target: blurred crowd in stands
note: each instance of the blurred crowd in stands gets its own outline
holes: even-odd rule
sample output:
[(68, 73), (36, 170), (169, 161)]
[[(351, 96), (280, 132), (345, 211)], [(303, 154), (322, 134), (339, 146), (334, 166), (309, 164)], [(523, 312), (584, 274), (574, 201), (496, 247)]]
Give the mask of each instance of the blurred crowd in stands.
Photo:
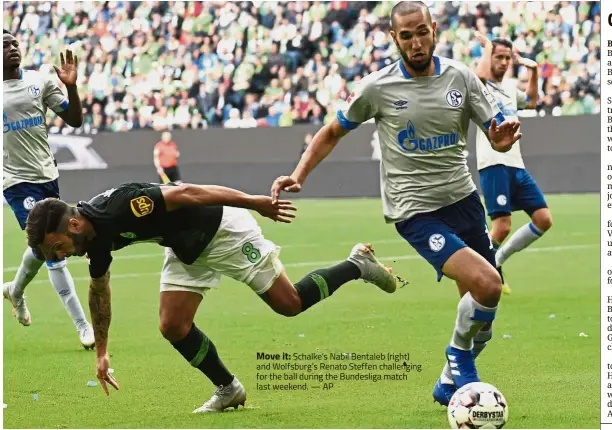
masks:
[[(313, 1), (217, 2), (184, 1), (38, 2), (4, 2), (4, 27), (19, 39), (23, 56), (22, 66), (54, 74), (51, 64), (59, 64), (59, 52), (71, 47), (79, 59), (79, 87), (86, 123), (77, 130), (65, 125), (59, 117), (49, 115), (49, 128), (52, 133), (76, 134), (147, 129), (282, 127), (305, 123), (324, 124), (333, 118), (339, 105), (362, 77), (400, 59), (389, 34), (389, 14), (394, 2)], [(530, 116), (598, 114), (600, 109), (600, 38), (601, 14), (599, 2), (581, 1), (543, 2), (512, 1), (496, 2), (426, 1), (438, 26), (437, 54), (475, 66), (481, 55), (481, 49), (474, 36), (476, 29), (491, 38), (500, 37), (511, 39), (522, 56), (538, 61), (540, 99), (537, 109), (521, 113)], [(522, 67), (514, 67), (513, 76), (524, 89), (529, 72)]]

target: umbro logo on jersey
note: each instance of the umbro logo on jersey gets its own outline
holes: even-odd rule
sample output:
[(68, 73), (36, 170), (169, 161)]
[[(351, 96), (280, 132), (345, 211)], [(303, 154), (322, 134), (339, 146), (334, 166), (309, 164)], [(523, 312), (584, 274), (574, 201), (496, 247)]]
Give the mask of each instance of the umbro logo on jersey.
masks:
[(135, 198), (130, 201), (130, 206), (132, 211), (136, 217), (143, 217), (153, 212), (154, 204), (153, 200), (147, 196), (143, 196), (141, 197)]
[(404, 100), (400, 100), (393, 102), (393, 106), (394, 105), (396, 110), (400, 110), (407, 109), (407, 107), (408, 101)]
[(35, 85), (30, 85), (27, 90), (29, 95), (34, 98), (38, 98), (41, 94), (41, 91), (39, 87)]

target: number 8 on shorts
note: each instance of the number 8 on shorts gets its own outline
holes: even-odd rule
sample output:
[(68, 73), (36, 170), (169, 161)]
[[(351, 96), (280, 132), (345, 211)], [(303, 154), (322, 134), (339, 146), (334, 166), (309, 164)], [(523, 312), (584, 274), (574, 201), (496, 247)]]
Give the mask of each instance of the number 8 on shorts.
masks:
[(251, 263), (256, 263), (261, 258), (261, 254), (259, 250), (258, 249), (253, 247), (252, 243), (248, 242), (244, 244), (242, 248), (242, 252), (247, 258)]

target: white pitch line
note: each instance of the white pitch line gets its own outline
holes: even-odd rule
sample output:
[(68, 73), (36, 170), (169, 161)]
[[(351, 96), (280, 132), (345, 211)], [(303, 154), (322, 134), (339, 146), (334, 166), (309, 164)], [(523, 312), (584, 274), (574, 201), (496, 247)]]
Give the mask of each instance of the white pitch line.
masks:
[[(333, 245), (350, 246), (355, 245), (356, 241), (344, 241), (346, 242), (326, 243), (316, 243), (294, 244), (289, 244), (281, 246), (282, 249), (305, 248), (312, 248), (329, 246)], [(158, 257), (162, 260), (164, 256), (163, 251), (156, 253), (151, 253), (120, 255), (113, 256), (113, 261), (131, 260), (140, 259), (146, 259)], [(400, 239), (387, 239), (372, 241), (375, 246), (379, 244), (386, 244), (405, 243), (409, 246), (404, 239), (398, 238)], [(527, 248), (524, 252), (536, 252), (540, 249), (550, 250), (554, 251), (556, 247), (546, 247), (542, 248)], [(79, 259), (71, 260), (69, 264), (86, 264), (89, 262), (85, 259), (81, 258)], [(18, 266), (11, 266), (3, 268), (3, 272), (12, 272), (17, 271)], [(596, 246), (594, 245), (569, 245), (571, 249), (580, 249), (584, 247)], [(295, 263), (297, 266), (287, 266), (290, 267), (301, 267), (314, 265), (310, 263)], [(572, 235), (585, 235), (579, 232)]]
[[(163, 259), (164, 255), (163, 251), (156, 253), (131, 254), (125, 255), (113, 255), (113, 261), (140, 259), (145, 259), (157, 257)], [(326, 244), (324, 243), (289, 244), (281, 247), (282, 249), (303, 248), (310, 248), (335, 245), (343, 245), (352, 246), (358, 243), (354, 241), (348, 242), (339, 242)], [(407, 243), (404, 239), (386, 239), (373, 242), (371, 243), (378, 244)], [(88, 262), (85, 258), (79, 258), (81, 259), (70, 260), (69, 264), (87, 264)], [(18, 270), (18, 266), (11, 266), (3, 268), (3, 272), (9, 272)]]
[[(163, 251), (160, 253), (155, 253), (137, 254), (125, 255), (113, 256), (113, 261), (125, 260), (140, 259), (145, 259), (154, 257), (158, 257), (162, 260), (164, 256)], [(84, 258), (77, 258), (79, 259), (69, 260), (69, 265), (78, 264), (88, 264), (88, 261)], [(9, 267), (5, 267), (2, 272), (7, 272), (16, 271), (18, 268), (18, 266), (13, 266)]]
[[(554, 252), (571, 250), (584, 249), (599, 247), (599, 244), (584, 244), (580, 245), (554, 246), (548, 247), (528, 248), (520, 252), (538, 253), (541, 252)], [(338, 263), (340, 260), (326, 260), (324, 261), (315, 261), (290, 263), (284, 264), (284, 267), (289, 268), (302, 267), (323, 266), (327, 266)], [(110, 279), (134, 278), (154, 275), (159, 276), (161, 272), (147, 272), (143, 273), (126, 273), (112, 274)], [(417, 260), (423, 258), (418, 255), (400, 255), (396, 256), (379, 257), (379, 260), (396, 262), (398, 261)], [(32, 284), (45, 283), (49, 283), (48, 279), (39, 279), (33, 281)], [(91, 278), (87, 277), (75, 277), (73, 281), (87, 281)], [(142, 254), (145, 255), (153, 255), (157, 256), (159, 254)]]

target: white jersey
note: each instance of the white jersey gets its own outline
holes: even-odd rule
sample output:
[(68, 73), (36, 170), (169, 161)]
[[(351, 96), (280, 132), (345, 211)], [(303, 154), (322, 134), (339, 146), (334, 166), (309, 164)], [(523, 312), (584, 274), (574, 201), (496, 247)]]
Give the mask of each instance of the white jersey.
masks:
[(435, 75), (427, 77), (411, 77), (401, 60), (365, 77), (352, 95), (348, 98), (346, 106), (338, 112), (338, 118), (343, 127), (351, 129), (371, 118), (375, 119), (381, 147), (381, 190), (385, 218), (388, 224), (411, 218), (416, 214), (430, 212), (452, 204), (466, 197), (476, 189), (468, 168), (465, 150), (470, 119), (487, 130), (493, 117), (502, 122), (503, 118), (493, 98), (482, 83), (468, 67), (457, 61), (434, 56)]
[(36, 71), (21, 70), (19, 79), (5, 80), (3, 85), (3, 189), (25, 182), (30, 183), (44, 183), (57, 179), (59, 175), (54, 158), (49, 146), (47, 128), (45, 118), (48, 107), (57, 113), (65, 111), (68, 107), (68, 100), (56, 83), (49, 77), (44, 76)]
[[(487, 167), (495, 165), (503, 165), (523, 169), (525, 168), (520, 149), (520, 141), (516, 141), (509, 152), (503, 153), (494, 150), (491, 146), (487, 137), (482, 131), (478, 130), (476, 139), (477, 159), (477, 169), (481, 170)], [(529, 103), (529, 99), (525, 92), (518, 89), (516, 81), (506, 79), (499, 83), (488, 81), (486, 86), (489, 91), (495, 98), (498, 106), (507, 120), (518, 120), (517, 114), (517, 110), (522, 109)]]

